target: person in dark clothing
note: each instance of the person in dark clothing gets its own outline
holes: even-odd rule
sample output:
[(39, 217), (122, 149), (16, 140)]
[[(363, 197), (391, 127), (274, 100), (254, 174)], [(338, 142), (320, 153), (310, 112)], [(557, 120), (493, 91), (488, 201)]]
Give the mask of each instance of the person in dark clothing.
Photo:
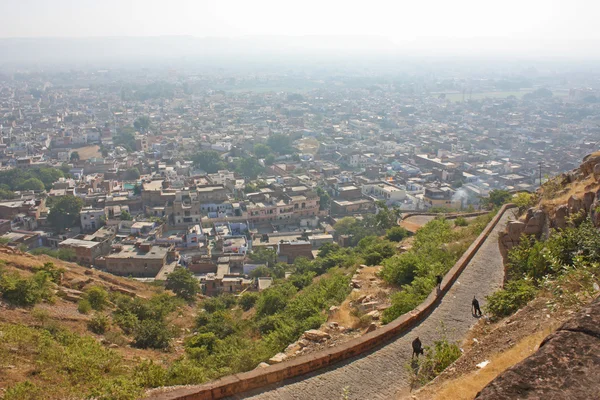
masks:
[(419, 338), (417, 337), (412, 343), (412, 347), (413, 351), (411, 359), (415, 357), (415, 353), (418, 359), (419, 354), (423, 355), (424, 353), (424, 351), (422, 347), (422, 344)]
[(479, 303), (475, 296), (474, 295), (472, 302), (472, 314), (476, 316), (482, 316), (482, 314)]

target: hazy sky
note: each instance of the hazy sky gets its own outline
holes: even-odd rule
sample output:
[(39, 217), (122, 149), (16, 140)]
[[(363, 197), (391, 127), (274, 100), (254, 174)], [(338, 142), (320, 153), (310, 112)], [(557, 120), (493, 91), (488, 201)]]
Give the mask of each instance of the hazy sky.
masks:
[(562, 43), (563, 47), (581, 40), (600, 40), (600, 24), (598, 20), (600, 0), (403, 0), (303, 0), (299, 1), (281, 0), (6, 0), (0, 0), (0, 37), (35, 37), (144, 36), (181, 35), (230, 37), (249, 35), (367, 35), (384, 36), (397, 43), (415, 42), (439, 43), (437, 38), (444, 38), (443, 42), (464, 38), (491, 39), (510, 45), (541, 47)]

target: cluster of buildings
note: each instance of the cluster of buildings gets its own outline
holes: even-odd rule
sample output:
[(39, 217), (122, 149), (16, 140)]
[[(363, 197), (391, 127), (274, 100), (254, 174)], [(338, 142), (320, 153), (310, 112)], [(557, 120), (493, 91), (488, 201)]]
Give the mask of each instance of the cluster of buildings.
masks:
[[(60, 78), (51, 74), (34, 74), (25, 79), (0, 79), (0, 171), (57, 168), (66, 174), (44, 190), (16, 190), (0, 202), (0, 238), (7, 244), (27, 248), (69, 249), (80, 264), (139, 279), (165, 279), (176, 266), (184, 266), (195, 273), (208, 294), (267, 288), (270, 279), (253, 280), (248, 277), (259, 264), (252, 262), (252, 253), (264, 248), (275, 251), (279, 262), (292, 263), (298, 257), (315, 258), (320, 246), (337, 240), (334, 225), (340, 218), (376, 212), (383, 204), (406, 211), (438, 209), (478, 209), (491, 190), (536, 190), (542, 177), (575, 168), (583, 156), (596, 148), (600, 130), (599, 103), (589, 101), (589, 90), (571, 90), (571, 96), (490, 98), (476, 101), (455, 101), (425, 90), (418, 96), (402, 85), (378, 84), (363, 88), (339, 83), (297, 95), (280, 92), (223, 91), (210, 89), (223, 77), (201, 79), (161, 76), (172, 91), (138, 97), (118, 91), (119, 74), (115, 71), (73, 72), (70, 85), (54, 85)], [(47, 221), (52, 202), (63, 196), (77, 196), (84, 204), (78, 225), (60, 233)], [(271, 160), (254, 155), (256, 144), (267, 144), (273, 135), (288, 137), (295, 154), (272, 149)], [(237, 159), (255, 156), (263, 169), (256, 180), (231, 167)], [(202, 151), (217, 152), (222, 162), (215, 173), (213, 167), (192, 162), (195, 154)]]

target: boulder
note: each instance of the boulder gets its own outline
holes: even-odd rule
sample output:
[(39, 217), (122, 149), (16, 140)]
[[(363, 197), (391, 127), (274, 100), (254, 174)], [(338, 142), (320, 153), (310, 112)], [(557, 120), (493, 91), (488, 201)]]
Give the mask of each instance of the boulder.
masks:
[(324, 341), (328, 339), (330, 339), (331, 336), (326, 332), (319, 330), (312, 329), (304, 332), (303, 337), (304, 338), (311, 341), (318, 342)]
[(560, 229), (566, 228), (567, 224), (567, 219), (569, 215), (569, 210), (568, 205), (564, 205), (558, 206), (555, 211), (555, 214), (553, 222), (553, 227)]
[(584, 194), (583, 199), (583, 206), (585, 210), (586, 213), (589, 213), (592, 205), (594, 203), (596, 196), (597, 195), (593, 192), (589, 191)]
[(260, 369), (269, 367), (269, 364), (265, 362), (261, 362), (255, 369)]
[(596, 154), (592, 154), (585, 156), (582, 163), (579, 168), (579, 169), (584, 176), (587, 176), (594, 173), (596, 167), (600, 162), (600, 155)]
[[(541, 210), (535, 210), (532, 214), (528, 219), (523, 233), (533, 235), (538, 235), (542, 233), (543, 228), (545, 221), (545, 213)], [(529, 210), (528, 215), (529, 217)]]
[(380, 312), (376, 310), (374, 310), (366, 314), (369, 316), (374, 320), (379, 320), (380, 316)]
[(302, 348), (297, 342), (291, 343), (293, 344), (288, 345), (284, 351), (285, 354), (294, 354)]
[(283, 353), (279, 353), (275, 355), (268, 360), (268, 364), (270, 364), (271, 365), (280, 363), (286, 360), (289, 357), (285, 354)]
[(578, 197), (579, 196), (573, 195), (568, 199), (567, 205), (568, 203), (569, 210), (571, 214), (575, 214), (579, 212), (580, 210), (584, 209), (583, 204), (583, 200)]
[(585, 308), (564, 324), (558, 330), (547, 337), (540, 345), (538, 351), (529, 357), (500, 374), (478, 393), (476, 399), (482, 400), (511, 399), (596, 399), (600, 390), (600, 380), (597, 375), (600, 367), (600, 299), (596, 299), (591, 305)]
[(594, 165), (593, 170), (593, 174), (595, 179), (598, 180), (600, 179), (600, 163), (598, 163)]
[(600, 211), (600, 200), (597, 200), (592, 204), (590, 213), (592, 222), (595, 227), (600, 227), (600, 212), (597, 211)]
[(362, 287), (361, 286), (360, 281), (353, 279), (350, 284), (351, 288), (352, 287), (357, 289)]
[(374, 323), (371, 323), (368, 327), (366, 331), (365, 332), (365, 333), (369, 333), (375, 331), (377, 327), (378, 326)]
[(523, 233), (525, 230), (526, 225), (524, 222), (518, 221), (509, 221), (507, 224), (506, 228), (506, 232), (509, 237), (513, 240), (514, 240), (518, 241), (520, 237)]

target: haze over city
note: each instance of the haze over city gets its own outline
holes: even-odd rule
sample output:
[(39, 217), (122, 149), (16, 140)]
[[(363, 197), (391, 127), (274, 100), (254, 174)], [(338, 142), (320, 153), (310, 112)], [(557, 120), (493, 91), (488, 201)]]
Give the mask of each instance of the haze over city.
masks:
[(432, 0), (415, 2), (378, 0), (369, 2), (331, 0), (323, 1), (284, 2), (273, 0), (246, 1), (240, 0), (212, 1), (177, 0), (166, 2), (159, 0), (109, 0), (105, 1), (25, 0), (20, 2), (4, 1), (0, 6), (3, 22), (0, 26), (0, 38), (21, 38), (186, 37), (179, 46), (195, 54), (207, 45), (206, 40), (190, 43), (190, 37), (208, 39), (225, 38), (230, 40), (218, 42), (218, 46), (232, 46), (232, 50), (281, 50), (305, 52), (316, 49), (350, 49), (398, 55), (462, 55), (527, 56), (595, 58), (600, 38), (595, 17), (600, 11), (599, 3), (585, 0), (565, 1), (546, 1), (542, 0), (490, 2), (471, 0), (448, 1)]

